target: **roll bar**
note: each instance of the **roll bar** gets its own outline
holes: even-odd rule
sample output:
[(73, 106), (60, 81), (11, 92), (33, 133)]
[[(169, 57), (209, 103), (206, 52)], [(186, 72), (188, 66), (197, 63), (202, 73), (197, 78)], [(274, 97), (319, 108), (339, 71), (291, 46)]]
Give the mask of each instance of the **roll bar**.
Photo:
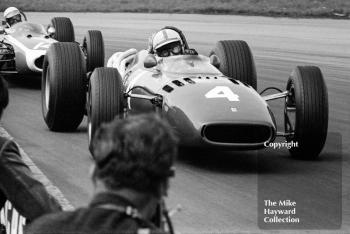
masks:
[(166, 26), (160, 30), (166, 29), (170, 29), (175, 31), (180, 34), (181, 39), (184, 44), (184, 49), (189, 49), (189, 47), (186, 39), (184, 35), (181, 30), (180, 30), (177, 28), (173, 26)]
[(20, 11), (21, 15), (23, 15), (25, 21), (27, 21), (27, 18), (23, 11)]

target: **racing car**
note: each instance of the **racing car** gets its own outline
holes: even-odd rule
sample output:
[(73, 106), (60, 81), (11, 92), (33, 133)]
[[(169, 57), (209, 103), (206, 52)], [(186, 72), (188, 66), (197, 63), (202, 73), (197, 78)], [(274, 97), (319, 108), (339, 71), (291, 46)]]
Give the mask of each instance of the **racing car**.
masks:
[[(70, 19), (65, 17), (56, 17), (52, 18), (51, 22), (46, 28), (42, 25), (28, 22), (26, 15), (22, 12), (20, 12), (24, 21), (15, 24), (10, 27), (6, 25), (6, 21), (2, 21), (2, 27), (0, 27), (0, 74), (10, 75), (11, 74), (39, 74), (42, 72), (44, 57), (50, 45), (57, 42), (75, 42), (74, 28)], [(89, 30), (85, 36), (83, 42), (80, 46), (85, 58), (87, 62), (87, 69), (92, 71), (96, 67), (104, 66), (104, 48), (102, 35), (100, 31), (93, 30)]]
[[(85, 112), (88, 117), (88, 136), (90, 149), (92, 138), (97, 128), (104, 122), (108, 122), (117, 116), (124, 119), (129, 114), (134, 114), (155, 111), (168, 120), (178, 135), (181, 145), (239, 150), (252, 150), (264, 148), (267, 144), (275, 141), (276, 137), (285, 137), (288, 142), (298, 142), (298, 146), (290, 149), (291, 156), (312, 160), (318, 157), (325, 143), (328, 125), (328, 97), (327, 90), (321, 70), (315, 66), (297, 66), (290, 75), (284, 91), (274, 87), (268, 87), (260, 93), (257, 92), (257, 77), (253, 56), (247, 42), (238, 40), (230, 40), (218, 41), (208, 56), (198, 54), (195, 50), (190, 48), (183, 33), (175, 27), (164, 27), (176, 31), (181, 37), (186, 53), (168, 57), (158, 57), (146, 50), (136, 52), (126, 51), (123, 56), (105, 67), (97, 68), (84, 80), (84, 74), (77, 72), (68, 79), (51, 73), (52, 69), (50, 62), (47, 68), (44, 64), (42, 102), (44, 119), (51, 130), (58, 131), (74, 130), (79, 126)], [(268, 102), (276, 99), (284, 99), (284, 131), (278, 131), (274, 115)], [(267, 90), (276, 90), (273, 94), (263, 95)], [(49, 52), (47, 61), (52, 59)], [(59, 56), (69, 57), (67, 53)]]

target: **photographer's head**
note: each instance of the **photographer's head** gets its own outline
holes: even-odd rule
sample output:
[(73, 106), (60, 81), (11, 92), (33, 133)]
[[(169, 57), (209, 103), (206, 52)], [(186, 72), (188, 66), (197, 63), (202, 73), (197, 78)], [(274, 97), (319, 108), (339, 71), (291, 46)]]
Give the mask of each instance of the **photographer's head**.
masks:
[(102, 182), (108, 190), (116, 191), (122, 189), (129, 189), (159, 197), (166, 193), (169, 177), (173, 176), (173, 165), (177, 152), (177, 141), (169, 125), (156, 114), (145, 114), (132, 116), (122, 120), (117, 118), (112, 122), (108, 124), (103, 124), (94, 136), (93, 145), (93, 153), (96, 163), (93, 175), (93, 180)]
[(0, 76), (0, 119), (4, 110), (7, 106), (9, 102), (8, 86), (6, 81)]

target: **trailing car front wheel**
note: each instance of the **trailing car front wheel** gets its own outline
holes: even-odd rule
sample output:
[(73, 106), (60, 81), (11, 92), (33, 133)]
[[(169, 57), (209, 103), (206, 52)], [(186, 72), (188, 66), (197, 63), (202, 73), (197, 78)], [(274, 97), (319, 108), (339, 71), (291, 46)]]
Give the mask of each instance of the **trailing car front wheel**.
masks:
[(76, 129), (82, 121), (85, 112), (86, 90), (86, 69), (82, 52), (78, 44), (65, 42), (66, 43), (55, 43), (50, 46), (44, 59), (42, 78), (42, 111), (45, 122), (51, 131), (71, 131)]
[(51, 25), (54, 27), (55, 31), (55, 32), (52, 37), (56, 40), (60, 42), (73, 42), (75, 41), (74, 28), (72, 23), (70, 19), (66, 17), (53, 17), (51, 21)]
[(103, 39), (102, 34), (100, 31), (96, 30), (89, 30), (83, 40), (83, 47), (85, 51), (86, 56), (86, 60), (87, 72), (92, 72), (95, 68), (104, 66), (104, 56), (105, 58), (104, 49), (104, 43)]

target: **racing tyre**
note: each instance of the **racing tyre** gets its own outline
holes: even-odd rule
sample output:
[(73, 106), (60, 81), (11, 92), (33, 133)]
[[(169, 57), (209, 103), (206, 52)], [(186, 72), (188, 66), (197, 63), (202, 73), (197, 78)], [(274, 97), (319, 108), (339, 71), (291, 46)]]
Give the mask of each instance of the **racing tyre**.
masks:
[(50, 46), (44, 60), (42, 78), (42, 111), (45, 122), (51, 131), (73, 131), (78, 127), (82, 120), (85, 112), (86, 92), (86, 71), (83, 54), (78, 44), (65, 42), (63, 43), (55, 43)]
[(60, 42), (75, 42), (75, 38), (73, 25), (70, 19), (66, 17), (53, 17), (51, 21), (51, 25), (55, 28), (55, 32), (52, 38)]
[(86, 63), (87, 71), (90, 72), (94, 70), (95, 68), (104, 66), (104, 56), (105, 58), (104, 49), (104, 43), (103, 39), (102, 34), (100, 31), (96, 30), (89, 30), (84, 38), (83, 43), (83, 48), (85, 49), (86, 55)]
[(326, 141), (328, 125), (328, 95), (327, 90), (321, 70), (317, 67), (313, 66), (298, 66), (292, 73), (287, 83), (287, 90), (290, 92), (286, 99), (285, 110), (285, 131), (292, 134), (286, 137), (286, 141), (297, 143), (297, 147), (293, 147), (289, 150), (292, 156), (303, 159), (314, 159), (318, 157)]
[(115, 116), (121, 117), (124, 109), (123, 92), (122, 80), (120, 75), (117, 69), (111, 68), (104, 68), (96, 68), (91, 75), (90, 79), (88, 95), (88, 101), (87, 105), (88, 113), (88, 139), (90, 152), (92, 153), (92, 140), (95, 133), (98, 128), (101, 124), (105, 122), (109, 122), (113, 120)]
[(210, 52), (210, 56), (214, 54), (218, 57), (220, 61), (220, 65), (219, 70), (225, 75), (232, 78), (239, 80), (248, 84), (256, 90), (257, 88), (257, 78), (255, 65), (253, 56), (250, 49), (248, 45), (245, 41), (235, 40), (225, 40), (217, 42), (214, 49)]

